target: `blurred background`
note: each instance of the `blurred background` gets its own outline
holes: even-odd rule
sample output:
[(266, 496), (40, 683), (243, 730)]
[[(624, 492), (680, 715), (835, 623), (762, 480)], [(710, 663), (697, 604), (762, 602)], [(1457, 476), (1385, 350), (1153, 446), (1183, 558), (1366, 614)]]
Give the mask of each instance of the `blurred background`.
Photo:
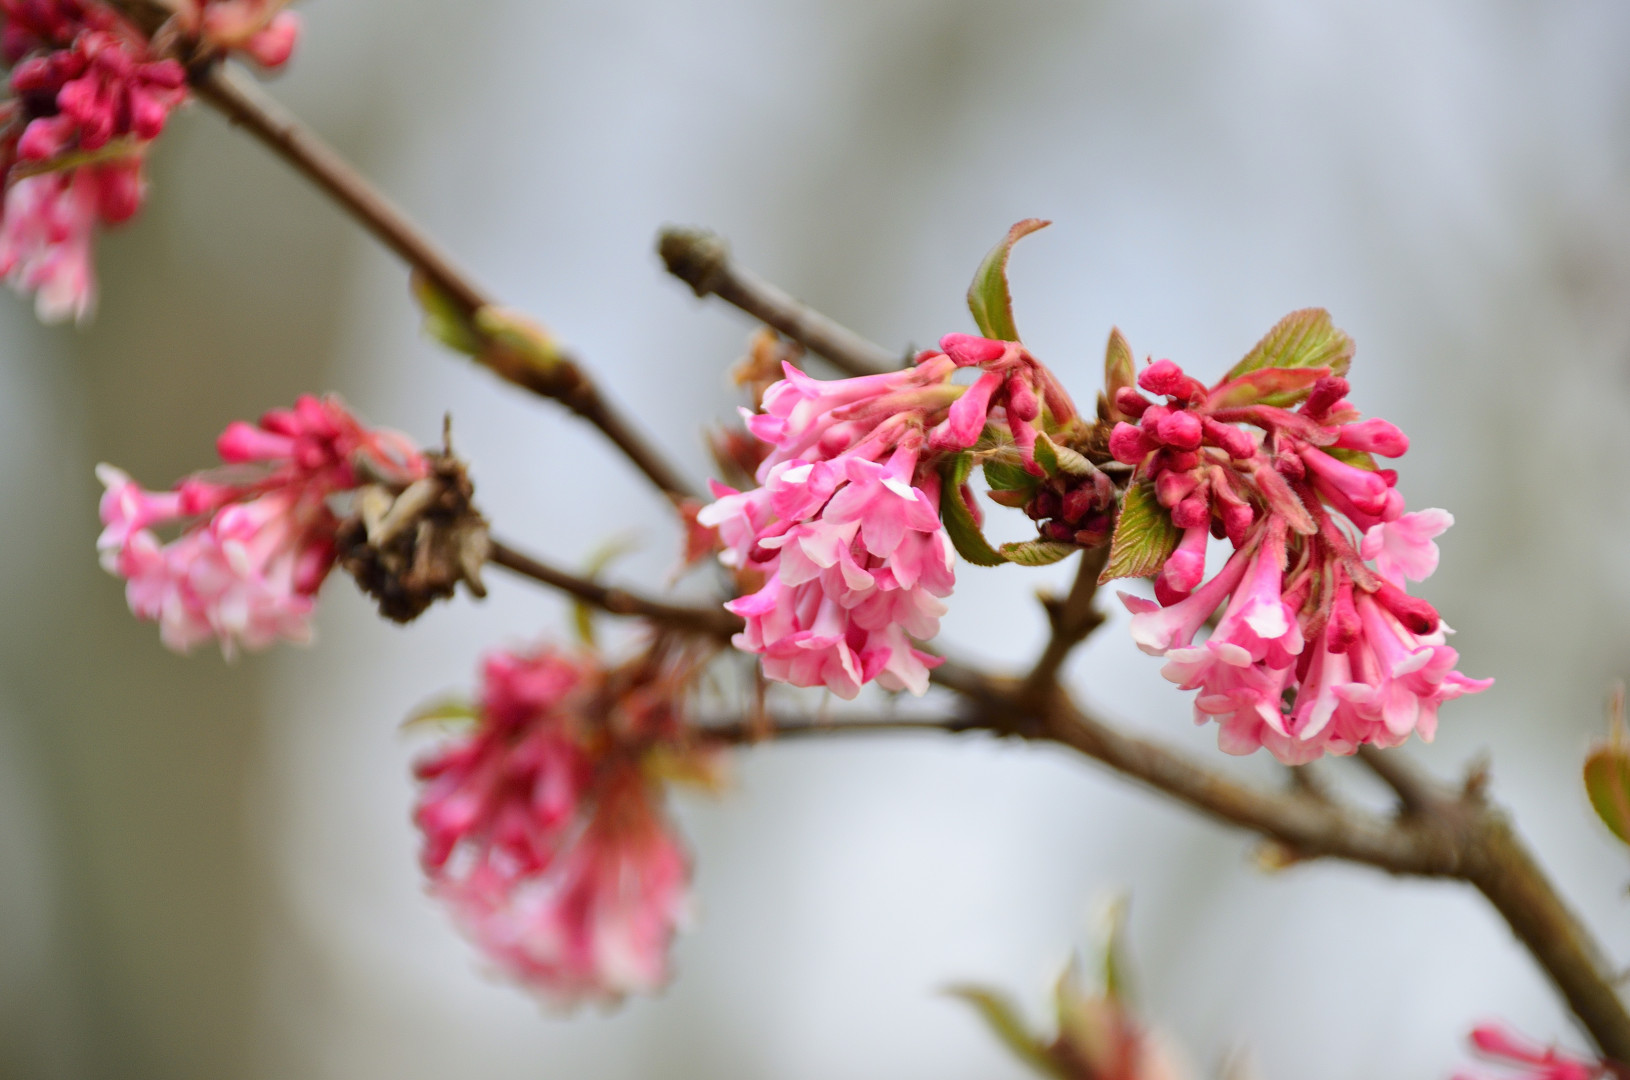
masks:
[[(560, 603), (493, 573), (491, 600), (438, 607), (407, 631), (381, 624), (343, 579), (325, 593), (318, 645), (225, 663), (216, 655), (170, 656), (95, 564), (96, 461), (114, 461), (155, 487), (207, 463), (218, 430), (308, 390), (337, 389), (372, 420), (435, 442), (444, 410), (501, 532), (568, 564), (630, 529), (644, 542), (621, 575), (658, 586), (674, 564), (666, 512), (587, 428), (420, 339), (401, 268), (267, 154), (201, 106), (176, 119), (155, 156), (151, 205), (100, 247), (104, 300), (91, 326), (43, 330), (9, 293), (0, 312), (0, 1075), (9, 1078), (588, 1078), (1016, 1078), (1024, 1074), (943, 986), (968, 979), (1004, 988), (1044, 1018), (1047, 988), (1106, 896), (1132, 894), (1132, 942), (1146, 1008), (1205, 1074), (1223, 1052), (1249, 1045), (1267, 1080), (1445, 1077), (1472, 1022), (1502, 1016), (1535, 1036), (1583, 1045), (1510, 935), (1467, 890), (1330, 864), (1263, 874), (1247, 842), (1059, 751), (964, 738), (789, 743), (742, 757), (733, 794), (680, 806), (699, 869), (697, 925), (678, 947), (679, 978), (662, 998), (565, 1019), (494, 979), (421, 891), (408, 815), (416, 740), (397, 726), (416, 703), (470, 685), (480, 652), (566, 631)], [(1441, 572), (1422, 589), (1456, 627), (1466, 673), (1499, 677), (1492, 692), (1447, 707), (1438, 744), (1411, 749), (1445, 774), (1492, 753), (1497, 793), (1620, 961), (1630, 961), (1629, 862), (1588, 815), (1576, 774), (1610, 681), (1630, 673), (1630, 433), (1630, 9), (1611, 1), (1355, 2), (755, 0), (310, 0), (306, 43), (274, 90), (411, 209), (498, 295), (547, 321), (693, 474), (706, 467), (697, 424), (735, 406), (726, 375), (749, 326), (663, 276), (651, 244), (664, 221), (715, 227), (748, 265), (891, 348), (971, 328), (960, 298), (977, 260), (1014, 219), (1041, 215), (1056, 225), (1019, 246), (1013, 272), (1019, 322), (1031, 346), (1089, 401), (1111, 324), (1150, 354), (1214, 378), (1289, 309), (1322, 304), (1358, 340), (1354, 401), (1413, 436), (1402, 484), (1413, 506), (1453, 510)], [(1075, 660), (1074, 681), (1105, 712), (1215, 758), (1214, 742), (1115, 620)], [(1015, 664), (1038, 646), (1043, 621), (1030, 593), (1058, 573), (963, 567), (945, 646)]]

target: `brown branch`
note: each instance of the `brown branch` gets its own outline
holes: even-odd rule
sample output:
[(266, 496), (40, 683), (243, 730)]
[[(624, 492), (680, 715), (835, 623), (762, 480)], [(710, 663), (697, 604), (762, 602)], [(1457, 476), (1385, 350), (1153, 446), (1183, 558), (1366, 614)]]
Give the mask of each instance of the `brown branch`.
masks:
[(1024, 682), (1030, 694), (1049, 694), (1056, 686), (1059, 672), (1071, 652), (1106, 620), (1095, 604), (1099, 576), (1107, 563), (1110, 547), (1105, 545), (1082, 552), (1071, 591), (1065, 598), (1045, 597), (1043, 603), (1051, 628), (1051, 635), (1042, 655)]
[[(223, 113), (234, 124), (241, 126), (330, 196), (389, 249), (408, 264), (456, 308), (466, 322), (473, 323), (478, 311), (495, 306), (491, 298), (432, 240), (396, 206), (317, 135), (235, 70), (214, 61), (193, 68), (190, 77), (197, 94)], [(532, 392), (556, 400), (599, 429), (657, 488), (674, 497), (690, 497), (694, 490), (624, 415), (609, 403), (583, 369), (567, 356), (552, 357), (548, 363), (515, 363), (513, 355), (491, 340), (476, 358), (500, 376)]]
[(554, 567), (522, 553), (502, 542), (494, 540), (490, 542), (489, 561), (518, 575), (559, 590), (583, 602), (614, 615), (639, 617), (668, 628), (719, 638), (727, 638), (742, 629), (742, 619), (721, 607), (694, 607), (670, 604), (654, 600), (623, 589), (607, 586)]
[(927, 719), (892, 717), (888, 716), (844, 719), (794, 718), (769, 716), (728, 722), (700, 722), (695, 730), (705, 739), (732, 745), (752, 745), (781, 738), (836, 735), (921, 733), (952, 734), (983, 729), (983, 725), (973, 721), (960, 719)]
[(732, 260), (725, 242), (713, 233), (698, 229), (668, 228), (659, 233), (658, 250), (669, 272), (689, 284), (698, 297), (715, 295), (804, 346), (854, 377), (901, 368), (903, 356), (892, 353), (802, 304)]
[[(1582, 921), (1569, 909), (1503, 815), (1476, 793), (1455, 796), (1394, 752), (1365, 752), (1362, 759), (1397, 792), (1406, 813), (1390, 820), (1335, 801), (1327, 791), (1303, 785), (1279, 792), (1246, 784), (1163, 745), (1121, 732), (1083, 711), (1058, 689), (1038, 695), (1034, 670), (1027, 680), (1000, 678), (963, 663), (947, 660), (932, 672), (935, 683), (963, 696), (972, 711), (957, 717), (866, 722), (770, 721), (771, 733), (787, 735), (844, 734), (881, 731), (962, 732), (979, 730), (1061, 744), (1219, 821), (1272, 840), (1288, 862), (1333, 858), (1364, 864), (1395, 874), (1466, 881), (1478, 889), (1503, 917), (1570, 1006), (1604, 1056), (1630, 1062), (1630, 1017), (1615, 990), (1615, 975)], [(493, 561), (615, 614), (636, 615), (679, 629), (722, 636), (738, 630), (741, 621), (721, 609), (688, 608), (665, 604), (567, 574), (495, 544)], [(1092, 605), (1086, 558), (1070, 594), (1056, 609), (1073, 619), (1056, 641), (1071, 641)], [(743, 721), (710, 732), (724, 742), (753, 743), (765, 727)]]

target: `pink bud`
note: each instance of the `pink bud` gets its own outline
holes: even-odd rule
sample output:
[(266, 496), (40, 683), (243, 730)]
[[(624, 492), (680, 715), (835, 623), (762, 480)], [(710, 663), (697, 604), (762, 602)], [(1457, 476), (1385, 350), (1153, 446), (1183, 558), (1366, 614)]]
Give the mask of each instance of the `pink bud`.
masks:
[(1304, 413), (1316, 420), (1321, 419), (1350, 392), (1349, 382), (1343, 378), (1335, 376), (1328, 376), (1318, 380), (1314, 385), (1304, 406)]
[(930, 447), (936, 450), (965, 449), (976, 443), (986, 423), (990, 401), (995, 391), (1003, 383), (1003, 375), (993, 372), (985, 372), (949, 407), (946, 420), (935, 428), (930, 438)]
[(1116, 391), (1114, 402), (1115, 407), (1122, 413), (1135, 418), (1140, 416), (1152, 404), (1132, 387), (1123, 386)]
[(1165, 507), (1172, 507), (1194, 492), (1201, 481), (1191, 472), (1176, 472), (1168, 471), (1160, 474), (1156, 481), (1155, 489), (1158, 501)]
[(1202, 435), (1202, 423), (1193, 413), (1186, 410), (1172, 412), (1159, 421), (1157, 432), (1162, 441), (1168, 445), (1183, 450), (1194, 450), (1200, 446)]
[(1025, 422), (1034, 421), (1040, 414), (1040, 406), (1033, 388), (1027, 380), (1016, 374), (1007, 380), (1007, 398), (1009, 415), (1016, 419)]
[(940, 341), (940, 348), (946, 354), (960, 367), (981, 365), (1001, 359), (1007, 349), (1007, 343), (965, 334), (947, 334)]
[(1407, 451), (1409, 444), (1408, 438), (1398, 427), (1380, 418), (1372, 418), (1361, 422), (1343, 425), (1339, 430), (1336, 446), (1348, 449), (1378, 454), (1385, 457), (1394, 458), (1402, 456)]
[(1190, 381), (1180, 367), (1168, 358), (1153, 362), (1138, 374), (1138, 385), (1150, 393), (1166, 396), (1182, 396), (1186, 394)]
[(1438, 628), (1440, 618), (1434, 607), (1425, 599), (1410, 596), (1390, 583), (1384, 581), (1374, 595), (1377, 601), (1400, 620), (1408, 630), (1417, 635), (1430, 634)]
[(1223, 501), (1220, 512), (1226, 535), (1236, 547), (1242, 546), (1246, 535), (1255, 520), (1255, 513), (1252, 507), (1246, 504), (1231, 504)]
[(1194, 469), (1198, 466), (1199, 460), (1198, 455), (1195, 451), (1179, 450), (1167, 447), (1161, 450), (1160, 455), (1155, 464), (1155, 469), (1170, 469), (1180, 471), (1189, 471)]
[(1109, 448), (1112, 455), (1120, 462), (1135, 465), (1141, 463), (1154, 446), (1140, 428), (1128, 423), (1122, 422), (1117, 424), (1110, 435)]
[(1332, 606), (1327, 632), (1327, 639), (1329, 651), (1339, 653), (1346, 652), (1358, 640), (1362, 630), (1362, 624), (1353, 600), (1351, 583), (1343, 581)]
[(1099, 508), (1097, 493), (1091, 485), (1083, 485), (1071, 489), (1064, 494), (1061, 504), (1061, 512), (1064, 519), (1073, 525), (1080, 523), (1087, 514)]
[(297, 13), (284, 11), (274, 18), (267, 28), (249, 39), (245, 49), (256, 62), (265, 68), (277, 68), (287, 62), (298, 42), (302, 27)]
[(1225, 424), (1205, 416), (1201, 422), (1206, 437), (1213, 444), (1220, 447), (1234, 460), (1244, 460), (1253, 456), (1257, 449), (1257, 443), (1247, 431), (1230, 424)]
[(71, 117), (60, 115), (55, 117), (36, 119), (27, 125), (17, 145), (18, 156), (27, 161), (44, 161), (56, 156), (64, 150), (76, 127)]
[(144, 188), (139, 161), (134, 161), (127, 165), (117, 165), (101, 168), (96, 172), (98, 213), (108, 224), (118, 224), (131, 218), (139, 208), (144, 194)]
[(217, 439), (217, 452), (224, 462), (241, 463), (271, 460), (288, 457), (294, 452), (295, 439), (240, 421), (232, 421)]
[(1209, 526), (1210, 518), (1210, 502), (1203, 491), (1183, 499), (1172, 509), (1171, 518), (1173, 524), (1179, 528), (1186, 529), (1204, 528)]

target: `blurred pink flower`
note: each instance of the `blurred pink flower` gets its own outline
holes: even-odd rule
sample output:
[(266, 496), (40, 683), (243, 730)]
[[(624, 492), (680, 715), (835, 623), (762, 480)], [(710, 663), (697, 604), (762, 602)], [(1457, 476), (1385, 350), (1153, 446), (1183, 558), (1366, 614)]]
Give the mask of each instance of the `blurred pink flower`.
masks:
[[(214, 637), (229, 656), (236, 648), (261, 649), (280, 639), (308, 641), (315, 594), (335, 562), (335, 534), (340, 522), (329, 500), (375, 478), (401, 487), (427, 474), (426, 460), (401, 433), (366, 428), (337, 399), (306, 396), (291, 409), (268, 412), (256, 426), (234, 421), (219, 438), (217, 448), (226, 468), (189, 477), (167, 492), (148, 492), (115, 467), (100, 465), (97, 472), (106, 489), (99, 508), (104, 530), (97, 542), (104, 568), (127, 580), (127, 598), (134, 615), (160, 624), (161, 638), (168, 647), (181, 652)], [(180, 534), (166, 545), (152, 529), (171, 524), (180, 526)]]

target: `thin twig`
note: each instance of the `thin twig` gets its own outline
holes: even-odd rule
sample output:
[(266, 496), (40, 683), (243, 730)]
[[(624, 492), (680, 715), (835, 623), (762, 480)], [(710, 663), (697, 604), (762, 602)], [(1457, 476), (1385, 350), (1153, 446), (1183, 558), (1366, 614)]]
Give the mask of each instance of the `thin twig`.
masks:
[(730, 722), (698, 722), (696, 730), (705, 739), (732, 745), (753, 744), (780, 738), (835, 735), (921, 733), (951, 734), (983, 729), (983, 725), (971, 721), (956, 719), (918, 719), (887, 716), (843, 719), (793, 718), (771, 716)]
[[(425, 278), (469, 320), (495, 303), (436, 243), (323, 140), (236, 70), (215, 61), (192, 69), (193, 89), (235, 124), (241, 126), (332, 197), (382, 243)], [(504, 351), (495, 348), (477, 357), (500, 376), (539, 395), (558, 401), (599, 429), (656, 487), (674, 497), (690, 497), (694, 490), (626, 417), (609, 403), (581, 366), (563, 356), (548, 364), (500, 363)]]
[(669, 628), (719, 638), (727, 638), (742, 629), (742, 619), (720, 607), (694, 607), (670, 604), (654, 600), (623, 589), (607, 586), (552, 566), (520, 552), (500, 541), (494, 540), (490, 542), (489, 561), (521, 576), (562, 591), (585, 603), (615, 615), (639, 617)]
[(1106, 620), (1095, 604), (1099, 576), (1107, 563), (1110, 547), (1105, 545), (1082, 552), (1070, 592), (1065, 598), (1047, 597), (1043, 599), (1052, 633), (1043, 653), (1026, 679), (1026, 689), (1033, 694), (1050, 692), (1056, 685), (1059, 672), (1071, 652)]
[(713, 233), (698, 229), (668, 228), (659, 233), (658, 250), (669, 272), (689, 284), (698, 297), (715, 295), (789, 337), (853, 377), (901, 368), (903, 359), (806, 306), (732, 260), (725, 242)]
[(1428, 812), (1440, 805), (1455, 801), (1452, 791), (1421, 770), (1401, 751), (1394, 749), (1382, 749), (1372, 746), (1361, 746), (1357, 753), (1357, 758), (1397, 795), (1400, 806), (1407, 815)]

